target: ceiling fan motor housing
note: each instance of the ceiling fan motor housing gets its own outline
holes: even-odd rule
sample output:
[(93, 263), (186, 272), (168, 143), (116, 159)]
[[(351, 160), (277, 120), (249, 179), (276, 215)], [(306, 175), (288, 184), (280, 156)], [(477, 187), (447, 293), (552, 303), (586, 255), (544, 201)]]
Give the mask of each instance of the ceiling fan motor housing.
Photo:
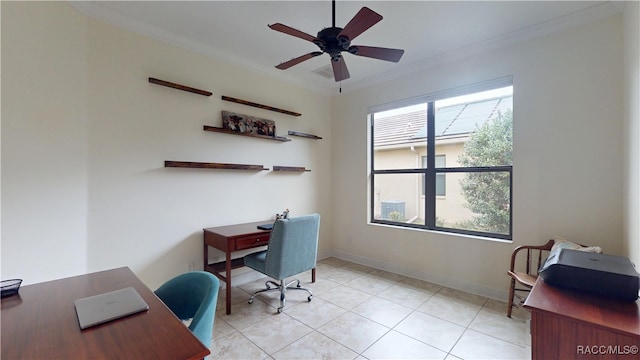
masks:
[(326, 28), (320, 31), (317, 36), (318, 40), (313, 42), (323, 51), (330, 55), (331, 59), (334, 61), (338, 61), (342, 57), (341, 52), (344, 51), (350, 51), (350, 41), (347, 37), (343, 36), (337, 37), (343, 29), (339, 27), (329, 27), (331, 28)]

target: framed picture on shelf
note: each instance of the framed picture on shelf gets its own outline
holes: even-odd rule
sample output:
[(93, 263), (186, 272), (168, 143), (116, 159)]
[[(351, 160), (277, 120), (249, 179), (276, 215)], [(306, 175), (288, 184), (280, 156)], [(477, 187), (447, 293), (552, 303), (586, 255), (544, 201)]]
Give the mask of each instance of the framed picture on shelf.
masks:
[(226, 111), (222, 111), (222, 115), (223, 129), (239, 133), (244, 133), (275, 137), (276, 135), (276, 125), (274, 121), (251, 116)]

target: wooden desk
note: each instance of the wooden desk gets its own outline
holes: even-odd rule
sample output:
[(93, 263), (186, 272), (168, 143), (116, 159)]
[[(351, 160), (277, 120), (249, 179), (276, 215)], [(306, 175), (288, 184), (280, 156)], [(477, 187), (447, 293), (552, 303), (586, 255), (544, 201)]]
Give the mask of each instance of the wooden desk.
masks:
[[(18, 295), (3, 298), (1, 302), (1, 359), (201, 359), (211, 353), (174, 314), (127, 267), (120, 268), (21, 287)], [(133, 286), (150, 307), (147, 311), (83, 330), (80, 329), (73, 300), (123, 288)]]
[[(231, 313), (231, 270), (237, 268), (244, 266), (243, 258), (232, 259), (233, 252), (261, 247), (268, 244), (271, 232), (270, 230), (258, 230), (257, 226), (274, 222), (271, 220), (265, 220), (256, 222), (208, 228), (203, 229), (204, 234), (203, 239), (203, 258), (204, 270), (210, 272), (218, 277), (222, 281), (226, 283), (226, 294), (225, 298), (226, 310), (227, 315)], [(226, 257), (225, 261), (209, 264), (208, 249), (209, 246), (213, 247), (224, 252)], [(315, 267), (312, 271), (312, 282), (315, 282), (316, 270)]]
[(638, 346), (640, 346), (640, 300), (633, 302), (617, 301), (547, 285), (540, 277), (523, 305), (531, 311), (532, 359), (628, 359), (638, 359)]

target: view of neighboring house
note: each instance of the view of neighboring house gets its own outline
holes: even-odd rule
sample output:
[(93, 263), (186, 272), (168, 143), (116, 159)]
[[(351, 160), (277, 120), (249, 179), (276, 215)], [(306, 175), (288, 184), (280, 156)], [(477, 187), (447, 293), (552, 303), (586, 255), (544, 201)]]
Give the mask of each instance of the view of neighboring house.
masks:
[[(427, 111), (425, 106), (417, 110), (415, 106), (393, 113), (374, 113), (374, 169), (416, 169), (426, 167), (427, 135), (426, 121)], [(513, 108), (513, 96), (509, 94), (455, 104), (448, 104), (440, 107), (436, 104), (435, 118), (436, 122), (435, 134), (436, 168), (448, 168), (459, 167), (459, 157), (463, 152), (465, 144), (476, 129), (497, 115)], [(425, 216), (424, 193), (424, 174), (391, 174), (379, 178), (374, 185), (374, 218), (423, 224)], [(460, 190), (460, 181), (466, 173), (439, 173), (436, 179), (436, 190), (437, 200), (436, 207), (437, 221), (446, 226), (470, 219), (475, 215), (466, 207), (466, 201)]]

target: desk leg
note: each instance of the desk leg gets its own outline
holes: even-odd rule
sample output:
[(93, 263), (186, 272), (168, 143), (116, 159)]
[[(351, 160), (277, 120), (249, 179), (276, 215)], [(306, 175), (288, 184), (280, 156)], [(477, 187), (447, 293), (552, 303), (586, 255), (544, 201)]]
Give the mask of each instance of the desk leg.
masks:
[(316, 281), (316, 270), (315, 266), (312, 270), (312, 283), (315, 283)]
[(208, 245), (207, 243), (203, 241), (204, 245), (203, 252), (203, 271), (207, 271), (208, 259)]
[(226, 266), (225, 270), (226, 270), (225, 276), (226, 280), (226, 297), (225, 301), (226, 305), (226, 313), (228, 316), (231, 312), (231, 257), (231, 253), (228, 249), (226, 252)]

